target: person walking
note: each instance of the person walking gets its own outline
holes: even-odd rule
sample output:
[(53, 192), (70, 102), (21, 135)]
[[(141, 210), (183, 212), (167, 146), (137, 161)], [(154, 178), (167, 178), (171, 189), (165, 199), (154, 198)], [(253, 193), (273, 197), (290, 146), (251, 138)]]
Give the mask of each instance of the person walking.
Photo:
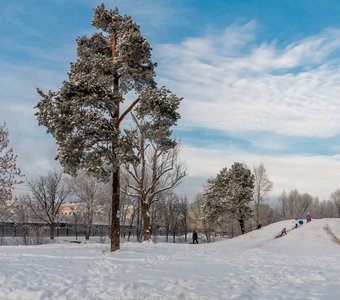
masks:
[(193, 233), (192, 238), (193, 236), (193, 244), (198, 244), (198, 235), (196, 231), (194, 229)]
[(306, 216), (306, 219), (307, 223), (311, 222), (311, 216), (309, 211)]

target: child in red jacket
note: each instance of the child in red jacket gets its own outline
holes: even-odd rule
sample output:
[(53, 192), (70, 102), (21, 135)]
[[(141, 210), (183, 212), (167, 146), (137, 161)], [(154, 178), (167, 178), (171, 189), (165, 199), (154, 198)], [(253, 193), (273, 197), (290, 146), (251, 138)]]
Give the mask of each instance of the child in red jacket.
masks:
[(280, 236), (286, 235), (287, 233), (287, 229), (284, 227), (281, 232), (281, 235)]

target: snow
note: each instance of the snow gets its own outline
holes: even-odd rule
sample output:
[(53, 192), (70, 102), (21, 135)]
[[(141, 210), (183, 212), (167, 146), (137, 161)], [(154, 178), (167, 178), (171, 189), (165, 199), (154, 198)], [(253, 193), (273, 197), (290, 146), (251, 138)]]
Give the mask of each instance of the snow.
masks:
[(334, 236), (340, 238), (340, 219), (322, 219), (316, 220), (289, 231), (287, 235), (280, 238), (274, 238), (284, 226), (290, 229), (294, 226), (293, 219), (276, 223), (233, 239), (209, 244), (122, 243), (119, 252), (109, 253), (109, 244), (91, 243), (83, 244), (64, 243), (35, 246), (0, 246), (0, 299), (164, 299), (340, 299), (340, 245), (336, 243)]

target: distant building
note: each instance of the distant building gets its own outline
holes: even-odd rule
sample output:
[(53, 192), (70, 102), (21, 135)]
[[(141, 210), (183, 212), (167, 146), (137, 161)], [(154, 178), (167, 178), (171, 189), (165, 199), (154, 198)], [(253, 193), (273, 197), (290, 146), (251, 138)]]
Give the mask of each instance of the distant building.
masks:
[[(63, 220), (66, 221), (71, 220), (69, 219), (75, 216), (75, 215), (79, 216), (83, 216), (86, 209), (86, 207), (85, 203), (75, 202), (66, 202), (60, 206), (60, 214)], [(94, 214), (93, 223), (96, 224), (108, 224), (108, 221), (109, 211), (105, 205), (96, 205), (94, 208)]]
[(63, 204), (60, 206), (60, 215), (63, 216), (71, 216), (76, 213), (82, 214), (83, 210), (83, 205), (80, 203), (72, 202), (68, 202)]

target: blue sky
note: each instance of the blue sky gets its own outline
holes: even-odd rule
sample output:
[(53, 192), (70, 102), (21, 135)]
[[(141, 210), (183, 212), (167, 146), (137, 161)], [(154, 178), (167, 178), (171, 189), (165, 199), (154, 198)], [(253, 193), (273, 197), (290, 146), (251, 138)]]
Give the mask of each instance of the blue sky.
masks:
[[(158, 62), (157, 75), (159, 84), (165, 85), (178, 95), (184, 97), (181, 109), (182, 118), (173, 134), (182, 141), (182, 158), (186, 163), (189, 175), (180, 192), (191, 197), (202, 190), (202, 184), (221, 169), (237, 161), (246, 162), (250, 168), (263, 162), (274, 185), (273, 196), (295, 188), (302, 192), (308, 192), (323, 199), (340, 186), (340, 17), (340, 1), (295, 0), (259, 1), (252, 0), (216, 1), (185, 0), (181, 1), (156, 0), (122, 1), (103, 1), (109, 9), (117, 5), (121, 12), (133, 16), (153, 48), (153, 59)], [(91, 25), (92, 9), (102, 1), (64, 0), (0, 1), (0, 122), (6, 122), (21, 167), (28, 176), (44, 174), (56, 164), (53, 159), (57, 150), (53, 138), (45, 134), (45, 129), (37, 126), (33, 108), (38, 100), (35, 87), (55, 90), (66, 77), (70, 62), (75, 60), (75, 40), (77, 36), (94, 33)]]

